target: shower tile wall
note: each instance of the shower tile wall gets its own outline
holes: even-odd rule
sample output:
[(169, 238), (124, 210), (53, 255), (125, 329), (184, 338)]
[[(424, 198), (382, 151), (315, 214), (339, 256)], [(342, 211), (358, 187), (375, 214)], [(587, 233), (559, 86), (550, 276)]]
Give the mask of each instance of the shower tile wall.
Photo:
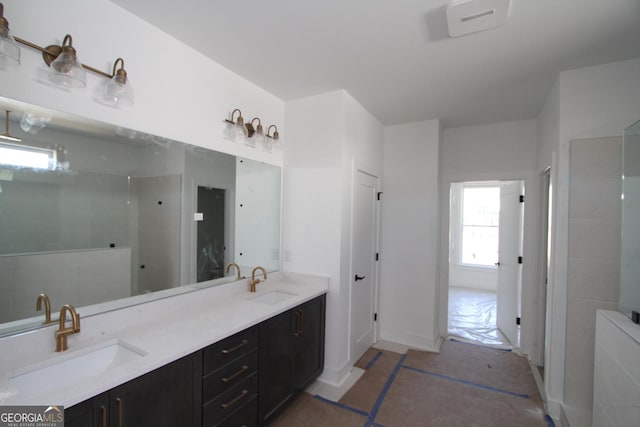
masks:
[(585, 139), (571, 141), (570, 152), (570, 186), (568, 280), (565, 379), (565, 404), (586, 426), (591, 424), (595, 330), (595, 312), (597, 308), (616, 309), (618, 304), (619, 285), (621, 209), (622, 137)]

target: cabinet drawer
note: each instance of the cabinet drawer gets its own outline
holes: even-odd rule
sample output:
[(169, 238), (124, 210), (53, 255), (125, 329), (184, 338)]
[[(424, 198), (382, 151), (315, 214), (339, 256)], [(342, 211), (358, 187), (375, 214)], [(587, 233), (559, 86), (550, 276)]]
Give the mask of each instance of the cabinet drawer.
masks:
[[(244, 405), (257, 396), (257, 374), (252, 374), (249, 378), (245, 379), (242, 383), (238, 384), (220, 395), (203, 406), (203, 426), (213, 426), (218, 424), (239, 410), (244, 410)], [(257, 419), (257, 411), (255, 415)]]
[(257, 412), (257, 403), (258, 401), (257, 397), (254, 397), (243, 406), (238, 409), (228, 417), (221, 422), (215, 425), (215, 427), (257, 427), (258, 423)]
[(253, 349), (250, 353), (244, 355), (214, 372), (208, 375), (203, 378), (203, 401), (207, 402), (221, 393), (229, 389), (242, 381), (258, 370), (258, 359), (259, 353), (257, 349)]
[(203, 357), (203, 375), (207, 375), (222, 366), (249, 352), (258, 346), (258, 327), (255, 326), (240, 332), (208, 347), (204, 350)]

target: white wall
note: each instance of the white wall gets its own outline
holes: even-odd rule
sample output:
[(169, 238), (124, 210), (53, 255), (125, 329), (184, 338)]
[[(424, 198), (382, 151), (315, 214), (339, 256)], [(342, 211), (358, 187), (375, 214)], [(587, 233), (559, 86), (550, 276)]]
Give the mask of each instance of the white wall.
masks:
[(222, 122), (234, 108), (241, 108), (245, 118), (260, 117), (264, 125), (276, 124), (284, 140), (288, 135), (284, 126), (284, 102), (279, 99), (107, 0), (56, 0), (34, 3), (15, 0), (4, 0), (5, 14), (14, 35), (41, 45), (60, 43), (65, 34), (71, 33), (80, 61), (106, 72), (110, 71), (116, 58), (123, 57), (135, 95), (135, 105), (117, 110), (100, 104), (94, 100), (106, 78), (87, 72), (87, 89), (69, 90), (50, 84), (46, 75), (48, 69), (37, 51), (21, 46), (21, 66), (0, 72), (0, 92), (2, 96), (188, 143), (281, 165), (282, 153), (265, 153), (221, 138)]
[[(539, 152), (538, 169), (545, 167), (551, 162), (553, 187), (553, 218), (552, 261), (549, 279), (547, 338), (545, 365), (545, 386), (551, 414), (558, 419), (561, 415), (561, 405), (565, 397), (564, 383), (565, 377), (566, 316), (571, 310), (567, 303), (569, 226), (569, 148), (571, 139), (622, 135), (623, 129), (640, 117), (640, 59), (630, 60), (561, 72), (558, 77), (557, 90), (553, 89), (540, 116), (540, 129), (558, 129), (558, 140), (551, 143), (553, 150), (549, 159), (549, 148), (545, 148), (545, 153)], [(554, 138), (555, 131), (545, 132), (545, 137)], [(558, 96), (556, 115), (555, 96)]]
[(439, 301), (438, 272), (438, 243), (439, 233), (438, 220), (439, 192), (440, 124), (438, 119), (388, 127), (384, 128), (384, 175), (382, 210), (380, 280), (380, 337), (384, 339), (426, 349), (435, 350), (439, 339), (438, 326)]
[(331, 279), (327, 300), (325, 370), (321, 379), (332, 384), (342, 383), (355, 361), (350, 361), (349, 346), (349, 311), (351, 212), (351, 190), (353, 165), (362, 165), (375, 174), (381, 171), (382, 125), (344, 91), (335, 91), (286, 103), (286, 118), (288, 134), (284, 156), (283, 213), (283, 269), (327, 276)]
[(537, 120), (521, 120), (519, 121), (505, 122), (482, 125), (443, 129), (442, 166), (443, 176), (451, 176), (456, 177), (472, 175), (481, 176), (510, 172), (534, 171), (537, 148)]
[(536, 170), (540, 172), (551, 166), (552, 162), (553, 152), (557, 147), (560, 137), (559, 120), (560, 122), (559, 104), (560, 100), (559, 83), (557, 80), (548, 95), (538, 117), (538, 132), (539, 140), (537, 158), (537, 165)]

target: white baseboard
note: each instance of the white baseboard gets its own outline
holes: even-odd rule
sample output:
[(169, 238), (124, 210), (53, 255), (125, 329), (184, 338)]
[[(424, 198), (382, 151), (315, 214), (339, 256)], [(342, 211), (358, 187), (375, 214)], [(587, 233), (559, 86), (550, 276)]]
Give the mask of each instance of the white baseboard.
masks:
[(347, 360), (341, 367), (337, 368), (329, 367), (325, 365), (324, 370), (317, 380), (321, 382), (337, 388), (341, 387), (345, 381), (347, 381), (351, 373), (353, 365)]
[(441, 341), (440, 337), (432, 337), (417, 335), (385, 328), (381, 328), (380, 333), (380, 339), (382, 340), (404, 345), (410, 348), (433, 352), (439, 352), (440, 343)]
[(545, 403), (548, 414), (553, 419), (554, 423), (557, 427), (570, 427), (569, 423), (563, 408), (562, 402), (554, 400), (547, 400)]

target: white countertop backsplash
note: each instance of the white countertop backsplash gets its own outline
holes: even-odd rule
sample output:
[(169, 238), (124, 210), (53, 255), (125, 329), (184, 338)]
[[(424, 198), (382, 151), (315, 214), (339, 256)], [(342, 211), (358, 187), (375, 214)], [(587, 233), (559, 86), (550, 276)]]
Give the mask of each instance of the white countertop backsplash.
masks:
[[(82, 332), (68, 336), (68, 351), (60, 353), (55, 352), (56, 341), (54, 335), (58, 324), (0, 339), (0, 405), (28, 404), (33, 405), (56, 405), (71, 406), (194, 352), (322, 294), (328, 292), (328, 278), (293, 273), (277, 272), (269, 275), (267, 280), (258, 284), (256, 293), (248, 292), (248, 279), (237, 281), (84, 318), (80, 307)], [(95, 376), (83, 383), (75, 384), (58, 392), (35, 395), (20, 394), (9, 379), (31, 367), (62, 358), (91, 347), (118, 341), (130, 344), (147, 353), (144, 357)], [(291, 291), (295, 296), (273, 305), (251, 301), (250, 298), (275, 290)]]

